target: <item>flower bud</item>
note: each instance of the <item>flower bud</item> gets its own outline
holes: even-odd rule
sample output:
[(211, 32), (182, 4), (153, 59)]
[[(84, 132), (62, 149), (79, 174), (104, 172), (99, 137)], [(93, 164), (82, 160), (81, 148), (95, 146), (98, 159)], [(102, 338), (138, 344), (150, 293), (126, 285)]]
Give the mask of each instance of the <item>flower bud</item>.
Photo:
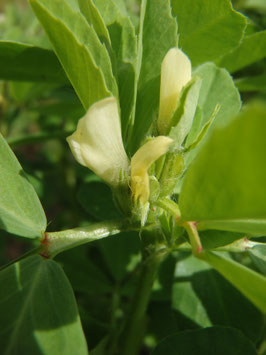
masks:
[(164, 166), (159, 181), (161, 186), (160, 197), (170, 196), (173, 192), (177, 184), (179, 179), (184, 171), (185, 167), (185, 162), (184, 157), (182, 152), (168, 152), (166, 156)]
[(176, 48), (171, 48), (167, 53), (163, 60), (161, 68), (160, 100), (159, 109), (158, 126), (158, 130), (160, 134), (166, 134), (169, 127), (170, 121), (173, 114), (177, 107), (178, 101), (182, 88), (190, 81), (191, 77), (191, 63), (189, 59), (180, 49)]

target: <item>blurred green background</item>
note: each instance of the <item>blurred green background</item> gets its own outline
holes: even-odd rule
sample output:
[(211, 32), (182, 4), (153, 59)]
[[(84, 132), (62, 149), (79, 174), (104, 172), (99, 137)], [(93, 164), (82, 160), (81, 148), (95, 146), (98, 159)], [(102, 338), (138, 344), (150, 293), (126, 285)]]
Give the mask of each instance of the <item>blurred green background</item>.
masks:
[[(38, 194), (47, 216), (48, 224), (48, 231), (57, 231), (91, 223), (96, 221), (116, 218), (117, 214), (113, 205), (111, 191), (95, 175), (75, 161), (64, 138), (75, 129), (78, 120), (85, 112), (72, 87), (67, 84), (57, 84), (46, 82), (5, 81), (0, 79), (0, 131), (9, 143)], [(105, 334), (110, 324), (114, 324), (122, 317), (127, 298), (135, 283), (135, 268), (140, 258), (140, 243), (136, 233), (128, 233), (80, 247), (64, 253), (56, 258), (62, 265), (73, 286), (78, 302), (81, 317), (90, 348), (94, 347)], [(175, 274), (176, 257), (181, 258), (187, 256), (179, 253), (168, 258), (163, 264), (159, 279), (154, 288), (150, 310), (153, 319), (150, 335), (145, 339), (148, 346), (153, 344), (155, 338), (159, 339), (173, 330), (194, 329), (200, 325), (207, 326), (208, 320), (200, 320), (197, 324), (178, 310), (170, 314), (170, 290)], [(26, 0), (1, 0), (0, 5), (0, 40), (12, 40), (34, 45), (48, 49), (52, 47)], [(248, 302), (213, 270), (205, 269), (199, 261), (186, 261), (181, 277), (189, 279), (192, 275), (184, 270), (203, 268), (200, 283), (194, 277), (193, 281), (204, 301), (202, 286), (210, 279), (215, 280), (219, 287), (235, 297), (235, 304), (245, 304), (247, 315), (250, 313), (254, 320), (253, 330), (242, 329), (250, 338), (254, 339), (259, 336), (261, 317)], [(259, 61), (232, 74), (239, 89), (244, 104), (256, 97), (266, 101), (266, 57)], [(247, 32), (251, 34), (266, 29), (266, 0), (239, 0), (234, 2), (234, 7), (249, 17)], [(23, 254), (34, 246), (34, 241), (21, 238), (0, 230), (0, 264), (3, 265)], [(127, 7), (134, 24), (138, 25), (139, 1), (126, 0)], [(214, 323), (228, 325), (228, 320), (224, 319), (222, 314), (216, 315), (212, 312)], [(235, 319), (235, 326), (240, 328), (245, 326), (242, 317)], [(181, 293), (182, 283), (174, 285)], [(189, 291), (184, 285), (183, 292)], [(213, 300), (213, 311), (216, 306)]]

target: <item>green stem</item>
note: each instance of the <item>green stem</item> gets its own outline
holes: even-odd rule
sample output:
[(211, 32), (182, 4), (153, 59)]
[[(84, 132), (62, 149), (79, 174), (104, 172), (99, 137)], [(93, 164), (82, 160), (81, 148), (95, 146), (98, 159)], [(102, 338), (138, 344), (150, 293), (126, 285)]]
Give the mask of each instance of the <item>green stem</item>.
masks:
[(185, 222), (183, 225), (183, 226), (186, 230), (191, 244), (192, 250), (192, 252), (194, 256), (198, 256), (202, 251), (203, 250), (199, 236), (196, 224), (196, 222)]
[(138, 282), (136, 288), (135, 294), (133, 297), (123, 331), (120, 338), (121, 339), (120, 344), (119, 354), (128, 355), (137, 355), (142, 342), (145, 331), (146, 319), (146, 311), (148, 304), (152, 287), (157, 275), (159, 267), (166, 254), (165, 248), (164, 250), (157, 250), (150, 254), (143, 257)]
[[(220, 247), (212, 248), (208, 249), (208, 251), (218, 251), (229, 252), (238, 253), (245, 252), (250, 249), (251, 249), (256, 246), (265, 245), (266, 245), (266, 243), (256, 242), (250, 240), (246, 238), (242, 238), (242, 239), (237, 240), (230, 244), (225, 245)], [(172, 249), (176, 250), (191, 251), (192, 249), (191, 245), (187, 242), (186, 242)]]
[(97, 223), (84, 227), (77, 228), (58, 232), (49, 232), (44, 233), (44, 237), (42, 241), (43, 248), (41, 255), (48, 258), (52, 258), (57, 255), (57, 254), (66, 250), (86, 243), (113, 235), (114, 235), (126, 230), (130, 230), (130, 228), (124, 220), (120, 220), (116, 221), (110, 221)]

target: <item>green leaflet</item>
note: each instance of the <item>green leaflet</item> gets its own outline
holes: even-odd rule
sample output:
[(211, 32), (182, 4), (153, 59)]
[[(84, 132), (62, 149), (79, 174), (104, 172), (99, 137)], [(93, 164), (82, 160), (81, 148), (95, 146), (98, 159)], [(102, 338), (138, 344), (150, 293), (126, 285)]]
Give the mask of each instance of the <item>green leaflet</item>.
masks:
[(11, 233), (17, 234), (29, 238), (41, 237), (46, 228), (46, 218), (38, 197), (33, 187), (28, 180), (15, 156), (1, 135), (0, 136), (0, 227)]
[(232, 355), (256, 355), (257, 353), (255, 346), (239, 331), (233, 328), (216, 326), (210, 328), (184, 331), (174, 334), (167, 337), (160, 343), (158, 345), (152, 353), (152, 355), (184, 355), (182, 354), (191, 355), (225, 355), (223, 354)]
[[(245, 241), (245, 236), (241, 233), (232, 232), (217, 230), (203, 230), (205, 231), (200, 231), (199, 236), (200, 236), (200, 240), (204, 250), (213, 249), (226, 246), (231, 247), (229, 246), (234, 247), (235, 243), (241, 247), (243, 241), (243, 237)], [(243, 246), (242, 251), (244, 251), (246, 246), (247, 245)]]
[(81, 11), (87, 20), (90, 25), (94, 28), (100, 40), (108, 46), (110, 46), (111, 42), (109, 34), (102, 17), (92, 0), (87, 1), (85, 0), (78, 0), (79, 6)]
[(256, 62), (257, 61), (266, 57), (266, 30), (250, 35), (245, 37), (239, 46), (229, 53), (228, 53), (216, 62), (219, 66), (224, 67), (232, 73)]
[(68, 83), (68, 80), (61, 66), (53, 52), (49, 50), (34, 46), (34, 45), (10, 41), (0, 41), (0, 78), (6, 80), (32, 81), (58, 83)]
[(173, 124), (177, 123), (176, 127), (171, 128), (170, 135), (175, 141), (175, 145), (181, 145), (187, 134), (188, 136), (184, 146), (190, 151), (186, 154), (186, 161), (188, 166), (197, 154), (198, 149), (194, 149), (209, 133), (213, 126), (224, 126), (229, 118), (239, 112), (241, 105), (239, 93), (229, 73), (224, 69), (218, 68), (214, 63), (205, 63), (197, 68), (194, 72), (192, 80), (183, 91), (179, 105), (172, 119)]
[(239, 112), (241, 105), (240, 95), (234, 84), (233, 80), (229, 73), (224, 69), (218, 68), (214, 63), (206, 63), (198, 67), (197, 67), (193, 74), (201, 79), (201, 86), (198, 101), (198, 106), (191, 130), (193, 131), (188, 136), (188, 140), (185, 145), (187, 149), (189, 147), (188, 143), (193, 144), (190, 148), (196, 148), (186, 153), (186, 162), (188, 166), (198, 153), (198, 143), (204, 139), (215, 126), (224, 126), (228, 120)]
[(193, 121), (190, 131), (186, 139), (185, 146), (186, 148), (193, 144), (196, 140), (201, 130), (202, 122), (202, 112), (201, 108), (197, 105), (197, 106)]
[(78, 0), (65, 0), (70, 7), (71, 5), (71, 7), (74, 11), (78, 11), (79, 9)]
[(177, 31), (177, 24), (175, 19), (172, 15), (171, 10), (170, 1), (157, 0), (151, 0), (146, 2), (146, 7), (141, 9), (144, 11), (143, 17), (142, 50), (142, 54), (140, 71), (138, 87), (141, 88), (147, 83), (160, 74), (162, 61), (169, 49), (176, 46), (178, 42)]
[(248, 9), (257, 10), (259, 11), (257, 12), (265, 13), (266, 11), (266, 4), (264, 0), (246, 0), (243, 4), (244, 8)]
[(207, 262), (229, 281), (240, 291), (259, 309), (264, 313), (266, 313), (265, 295), (266, 293), (266, 278), (260, 274), (231, 259), (223, 257), (220, 254), (208, 252), (201, 253), (201, 259)]
[(235, 83), (238, 88), (241, 92), (248, 92), (257, 91), (266, 92), (266, 73), (262, 73), (264, 74), (253, 76), (240, 78), (240, 79), (235, 80)]
[(260, 311), (244, 296), (233, 286), (206, 263), (190, 255), (190, 256), (177, 262), (174, 278), (172, 293), (172, 308), (191, 320), (195, 325), (203, 327), (219, 325), (235, 328), (239, 330), (248, 338), (255, 343), (259, 341), (263, 326), (263, 317)]
[(78, 199), (85, 211), (87, 211), (90, 215), (94, 217), (98, 220), (104, 220), (117, 219), (121, 217), (114, 203), (113, 199), (113, 195), (111, 190), (109, 186), (108, 186), (102, 182), (98, 182), (90, 182), (82, 184), (78, 192)]
[[(190, 319), (195, 323), (203, 327), (212, 326), (211, 317), (208, 316), (208, 303), (201, 301), (201, 295), (199, 291), (199, 287), (197, 287), (197, 277), (200, 278), (199, 275), (204, 275), (210, 271), (211, 267), (205, 263), (197, 259), (192, 256), (179, 261), (176, 266), (173, 285), (172, 292), (171, 306), (173, 310), (180, 312), (183, 315)], [(212, 286), (209, 282), (208, 288)], [(196, 286), (196, 290), (193, 289), (193, 286)], [(200, 284), (199, 280), (198, 284)]]
[(0, 291), (1, 331), (0, 335), (2, 355), (26, 354), (43, 355), (57, 355), (60, 353), (67, 355), (88, 355), (86, 341), (82, 329), (78, 312), (73, 292), (70, 284), (60, 266), (55, 262), (51, 260), (45, 260), (39, 256), (31, 256), (6, 268), (0, 272), (0, 278), (1, 286)]
[(179, 29), (179, 45), (190, 58), (194, 66), (205, 62), (214, 60), (229, 52), (239, 44), (243, 36), (246, 25), (246, 18), (241, 14), (232, 9), (232, 5), (230, 0), (200, 0), (202, 1), (188, 0), (184, 1), (180, 0), (171, 0), (173, 9), (173, 13), (177, 18)]
[[(191, 143), (198, 143), (204, 137), (207, 130), (215, 118), (215, 124), (222, 125), (226, 122), (227, 118), (238, 113), (241, 105), (240, 97), (232, 79), (227, 71), (216, 66), (212, 63), (207, 63), (200, 66), (195, 70), (193, 79), (182, 92), (179, 105), (172, 119), (172, 127), (169, 135), (174, 139), (177, 146), (181, 145), (188, 134), (190, 144), (186, 143), (187, 149)], [(190, 133), (190, 129), (194, 130)]]
[(111, 40), (112, 50), (110, 50), (113, 63), (114, 72), (116, 76), (118, 84), (120, 101), (122, 130), (125, 141), (128, 134), (131, 130), (134, 123), (135, 103), (136, 99), (137, 51), (137, 38), (135, 33), (135, 29), (127, 13), (124, 2), (120, 0), (109, 0), (108, 2), (105, 0), (93, 0), (99, 11), (109, 32), (109, 35)]
[(222, 126), (226, 123), (227, 119), (238, 113), (241, 106), (241, 102), (239, 92), (235, 86), (232, 78), (226, 70), (219, 68), (214, 63), (205, 63), (197, 68), (193, 73), (193, 75), (199, 76), (202, 80), (201, 88), (198, 103), (201, 109), (202, 117), (201, 127), (208, 121), (219, 104), (220, 108), (216, 116), (214, 125)]
[(203, 126), (199, 131), (198, 135), (195, 138), (192, 142), (191, 144), (188, 144), (186, 139), (186, 143), (185, 146), (187, 151), (189, 151), (196, 148), (204, 138), (216, 117), (219, 110), (221, 106), (218, 103), (213, 113), (209, 119)]
[(139, 59), (138, 68), (139, 72), (138, 93), (136, 111), (136, 115), (133, 133), (130, 138), (129, 147), (132, 154), (137, 148), (153, 122), (156, 118), (159, 102), (160, 75), (161, 69), (161, 64), (164, 57), (170, 48), (176, 47), (178, 42), (177, 31), (177, 23), (171, 12), (170, 0), (150, 0), (142, 2), (140, 21), (139, 50)]
[(68, 4), (66, 0), (30, 0), (30, 3), (36, 15), (42, 24), (67, 75), (86, 110), (95, 102), (112, 95), (117, 96), (117, 89), (116, 82), (113, 76), (110, 58), (106, 48), (99, 40), (95, 31), (87, 22), (83, 16), (78, 12), (73, 10)]
[(209, 138), (202, 146), (195, 160), (188, 170), (183, 183), (179, 201), (182, 219), (189, 221), (198, 221), (198, 229), (216, 229), (247, 233), (254, 233), (262, 235), (266, 232), (266, 208), (265, 204), (266, 194), (265, 186), (266, 176), (265, 154), (266, 150), (265, 136), (266, 130), (265, 105), (255, 103), (247, 108), (228, 125), (222, 128), (216, 126)]
[(180, 215), (180, 211), (178, 205), (172, 200), (166, 197), (164, 198), (162, 198), (157, 201), (156, 201), (155, 205), (161, 208), (166, 211), (175, 218), (179, 217)]
[(266, 277), (266, 244), (263, 244), (255, 246), (248, 251), (249, 255), (254, 263), (257, 267), (259, 271), (261, 271)]
[(109, 32), (113, 49), (117, 60), (117, 69), (120, 69), (119, 66), (122, 62), (125, 63), (131, 63), (134, 67), (136, 60), (136, 55), (137, 55), (135, 30), (133, 25), (131, 22), (126, 10), (124, 2), (120, 0), (111, 0), (107, 2), (103, 0), (93, 0), (99, 11)]

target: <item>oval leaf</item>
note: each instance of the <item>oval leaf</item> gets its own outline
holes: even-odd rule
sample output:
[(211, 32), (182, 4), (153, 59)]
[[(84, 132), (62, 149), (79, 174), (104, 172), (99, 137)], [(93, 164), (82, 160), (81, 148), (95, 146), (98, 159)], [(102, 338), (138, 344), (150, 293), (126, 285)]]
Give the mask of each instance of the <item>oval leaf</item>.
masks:
[(93, 27), (89, 25), (81, 13), (70, 7), (66, 0), (30, 0), (30, 3), (36, 15), (42, 24), (67, 75), (78, 95), (85, 109), (87, 109), (95, 102), (105, 97), (117, 94), (117, 88), (115, 80), (112, 73), (111, 62), (106, 48), (100, 41)]
[(68, 83), (68, 80), (58, 60), (52, 51), (31, 45), (18, 42), (8, 41), (0, 41), (0, 79), (11, 80), (36, 81), (56, 83)]
[(225, 355), (223, 354), (232, 355), (256, 355), (257, 353), (255, 348), (249, 340), (243, 336), (241, 332), (233, 328), (217, 327), (195, 330), (181, 332), (170, 336), (164, 339), (156, 348), (152, 353), (152, 355), (196, 355)]
[(185, 177), (179, 201), (181, 212), (181, 216), (183, 220), (199, 222), (198, 229), (216, 229), (247, 233), (262, 234), (266, 233), (266, 190), (265, 186), (266, 176), (266, 167), (265, 163), (266, 145), (265, 137), (266, 133), (266, 106), (262, 104), (254, 104), (245, 110), (226, 127), (222, 128), (217, 127), (202, 148), (189, 169)]
[(41, 237), (46, 228), (46, 218), (38, 197), (33, 187), (28, 180), (15, 156), (0, 133), (0, 227), (11, 233), (30, 238)]
[(222, 256), (216, 253), (206, 252), (201, 255), (201, 258), (207, 262), (211, 265), (222, 275), (244, 294), (251, 302), (259, 308), (262, 312), (266, 314), (266, 305), (265, 301), (266, 289), (266, 278), (258, 273), (231, 259)]
[(238, 329), (247, 337), (255, 343), (259, 341), (263, 330), (263, 316), (259, 310), (244, 296), (233, 286), (206, 263), (190, 255), (189, 257), (178, 262), (175, 271), (175, 280), (173, 285), (172, 298), (172, 305), (173, 309), (179, 312), (196, 325), (202, 327), (219, 325), (231, 327)]
[(239, 44), (243, 36), (246, 25), (246, 20), (244, 16), (232, 9), (231, 1), (227, 0), (200, 0), (202, 1), (188, 0), (184, 1), (180, 0), (172, 0), (173, 13), (177, 18), (180, 36), (179, 42), (181, 47), (191, 59), (194, 66), (207, 61), (211, 61), (218, 58), (228, 52), (229, 52)]
[(1, 354), (5, 355), (22, 354), (47, 355), (57, 355), (62, 352), (65, 355), (88, 355), (86, 342), (82, 329), (74, 296), (72, 289), (61, 268), (57, 263), (51, 260), (44, 260), (39, 256), (31, 256), (4, 269), (0, 274), (0, 281), (2, 286), (0, 289), (0, 310), (1, 314), (0, 327)]

